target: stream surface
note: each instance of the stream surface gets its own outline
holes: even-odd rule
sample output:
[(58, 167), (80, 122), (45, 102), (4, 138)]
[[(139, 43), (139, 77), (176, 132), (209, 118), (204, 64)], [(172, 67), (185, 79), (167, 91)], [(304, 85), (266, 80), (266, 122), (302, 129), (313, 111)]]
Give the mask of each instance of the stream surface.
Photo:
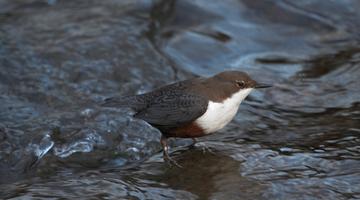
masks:
[[(138, 0), (105, 1), (91, 0), (72, 1), (60, 0), (0, 0), (0, 199), (153, 199), (157, 200), (178, 199), (322, 199), (327, 200), (360, 199), (360, 0), (325, 1), (317, 0), (270, 0), (266, 1), (240, 0), (211, 1), (205, 0), (166, 0), (160, 1)], [(171, 139), (171, 155), (183, 168), (171, 167), (164, 163), (159, 142), (160, 132), (142, 120), (132, 118), (128, 110), (100, 107), (99, 103), (105, 98), (117, 95), (139, 94), (169, 83), (197, 76), (208, 76), (229, 69), (247, 71), (255, 80), (274, 84), (272, 88), (253, 92), (242, 104), (234, 120), (225, 128), (215, 134), (200, 139), (193, 149), (189, 147), (190, 139)]]

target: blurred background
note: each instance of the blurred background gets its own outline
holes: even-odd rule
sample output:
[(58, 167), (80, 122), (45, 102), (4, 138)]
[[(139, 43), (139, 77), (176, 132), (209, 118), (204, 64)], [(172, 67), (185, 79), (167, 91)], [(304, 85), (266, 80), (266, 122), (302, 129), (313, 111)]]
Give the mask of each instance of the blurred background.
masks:
[[(210, 1), (204, 0), (101, 0), (0, 0), (0, 198), (27, 199), (232, 199), (360, 199), (360, 21), (360, 0), (329, 1), (315, 0), (269, 0), (265, 1), (241, 0)], [(197, 76), (209, 76), (228, 69), (245, 71), (257, 80), (274, 84), (271, 89), (253, 92), (241, 106), (236, 118), (224, 129), (213, 135), (201, 139), (195, 148), (187, 148), (191, 141), (184, 139), (172, 140), (172, 155), (184, 168), (170, 167), (163, 162), (159, 141), (160, 133), (145, 122), (132, 118), (126, 110), (102, 108), (97, 105), (106, 97), (144, 93), (165, 84)], [(212, 152), (202, 150), (205, 144)]]

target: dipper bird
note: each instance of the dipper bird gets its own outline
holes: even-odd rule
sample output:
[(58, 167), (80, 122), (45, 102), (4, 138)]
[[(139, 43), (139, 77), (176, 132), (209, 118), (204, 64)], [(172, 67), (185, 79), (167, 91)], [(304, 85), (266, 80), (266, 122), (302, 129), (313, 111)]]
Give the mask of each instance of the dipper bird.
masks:
[(150, 92), (138, 95), (121, 97), (115, 97), (106, 99), (102, 106), (111, 107), (130, 107), (134, 112), (134, 117), (144, 120), (161, 131), (162, 135), (160, 142), (163, 148), (163, 154), (164, 160), (172, 162), (177, 165), (175, 161), (170, 158), (168, 151), (167, 137), (193, 138), (194, 143), (196, 137), (201, 137), (217, 131), (222, 128), (232, 120), (236, 114), (240, 104), (249, 94), (255, 88), (266, 88), (270, 85), (260, 84), (250, 78), (247, 73), (239, 71), (225, 71), (208, 78), (200, 77), (178, 82), (161, 87)]

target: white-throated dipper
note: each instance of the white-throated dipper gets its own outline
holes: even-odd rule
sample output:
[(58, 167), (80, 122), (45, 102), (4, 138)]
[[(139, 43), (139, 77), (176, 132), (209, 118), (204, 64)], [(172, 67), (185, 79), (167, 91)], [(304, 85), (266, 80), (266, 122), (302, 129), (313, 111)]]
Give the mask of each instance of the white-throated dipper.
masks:
[(182, 81), (167, 85), (150, 92), (138, 95), (121, 97), (115, 97), (106, 99), (102, 106), (113, 107), (129, 107), (135, 112), (134, 117), (144, 120), (161, 131), (162, 135), (160, 142), (163, 148), (164, 161), (165, 160), (177, 163), (169, 157), (168, 151), (167, 138), (171, 137), (192, 138), (201, 137), (212, 133), (222, 128), (232, 120), (236, 114), (240, 104), (249, 94), (255, 88), (265, 88), (271, 86), (258, 83), (249, 77), (246, 73), (238, 71), (225, 71), (208, 78), (201, 77)]

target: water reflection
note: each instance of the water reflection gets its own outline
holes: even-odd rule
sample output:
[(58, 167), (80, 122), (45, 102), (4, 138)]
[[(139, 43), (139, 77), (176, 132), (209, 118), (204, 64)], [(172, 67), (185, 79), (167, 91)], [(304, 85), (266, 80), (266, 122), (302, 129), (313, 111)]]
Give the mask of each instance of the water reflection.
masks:
[[(183, 168), (173, 168), (163, 167), (158, 173), (145, 176), (146, 179), (150, 179), (162, 183), (166, 184), (166, 186), (171, 188), (185, 190), (197, 195), (197, 198), (202, 199), (243, 199), (261, 197), (260, 193), (254, 192), (255, 191), (260, 192), (264, 187), (263, 185), (240, 175), (241, 174), (240, 163), (231, 158), (226, 155), (222, 155), (221, 152), (212, 153), (203, 151), (203, 150), (197, 148), (192, 150), (185, 151), (178, 157), (178, 161), (182, 164)], [(143, 170), (145, 174), (149, 171), (155, 171), (150, 168), (150, 166), (140, 170)]]

